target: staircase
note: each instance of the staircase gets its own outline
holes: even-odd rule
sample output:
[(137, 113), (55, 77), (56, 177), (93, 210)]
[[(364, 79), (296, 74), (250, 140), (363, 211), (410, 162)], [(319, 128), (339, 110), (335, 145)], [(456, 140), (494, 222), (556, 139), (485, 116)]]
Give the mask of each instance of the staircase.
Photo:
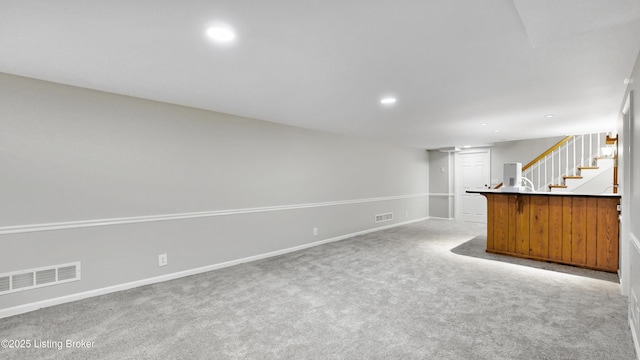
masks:
[(577, 192), (590, 194), (611, 193), (617, 192), (614, 184), (616, 175), (615, 166), (616, 162), (615, 145), (615, 139), (611, 139), (606, 133), (575, 135), (565, 137), (564, 139), (528, 164), (524, 166), (522, 175), (527, 181), (529, 189), (539, 192)]
[(611, 157), (596, 157), (594, 160), (594, 166), (578, 166), (578, 175), (563, 175), (563, 184), (552, 184), (548, 185), (550, 192), (577, 192), (590, 194), (593, 193), (613, 193), (613, 183), (612, 185), (614, 162), (615, 160)]

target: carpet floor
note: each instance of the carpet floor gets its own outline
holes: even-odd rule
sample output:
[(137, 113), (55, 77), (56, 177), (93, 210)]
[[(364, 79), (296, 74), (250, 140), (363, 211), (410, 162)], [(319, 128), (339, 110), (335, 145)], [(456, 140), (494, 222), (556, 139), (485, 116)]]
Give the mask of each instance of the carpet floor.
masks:
[[(0, 349), (0, 358), (5, 359), (490, 359), (616, 359), (636, 359), (627, 319), (627, 298), (621, 295), (616, 275), (558, 265), (512, 259), (497, 255), (488, 256), (483, 250), (485, 225), (441, 220), (428, 220), (422, 222), (381, 231), (280, 256), (166, 282), (52, 307), (0, 320), (0, 339), (29, 339), (40, 343), (40, 348), (20, 349)], [(90, 342), (92, 348), (56, 348), (65, 340)]]

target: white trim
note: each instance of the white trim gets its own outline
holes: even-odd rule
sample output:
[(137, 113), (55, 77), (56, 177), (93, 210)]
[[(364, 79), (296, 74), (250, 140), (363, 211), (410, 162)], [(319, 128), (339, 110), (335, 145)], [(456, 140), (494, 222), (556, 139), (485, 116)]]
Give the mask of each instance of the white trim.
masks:
[(0, 227), (0, 235), (56, 230), (127, 224), (187, 219), (220, 216), (234, 215), (265, 212), (290, 210), (310, 208), (343, 205), (394, 200), (424, 197), (428, 196), (428, 193), (418, 194), (384, 197), (327, 202), (277, 206), (222, 210), (199, 212), (144, 216), (102, 219), (86, 220), (63, 222), (9, 226), (4, 226)]
[(635, 247), (637, 252), (640, 253), (640, 241), (634, 234), (630, 232), (629, 235), (631, 242)]
[(314, 242), (293, 247), (248, 257), (202, 267), (159, 276), (131, 282), (69, 295), (11, 307), (10, 308), (0, 309), (0, 319), (52, 306), (116, 292), (184, 277), (194, 275), (253, 261), (264, 259), (297, 251), (366, 234), (421, 221), (428, 220), (430, 217), (426, 217), (400, 223), (387, 225)]
[(628, 114), (630, 110), (630, 106), (631, 98), (633, 94), (633, 90), (630, 90), (626, 95), (622, 111), (623, 114)]
[(634, 323), (633, 324), (633, 320), (630, 316), (629, 319), (629, 327), (631, 331), (632, 338), (635, 350), (637, 360), (640, 360), (640, 345), (638, 341), (638, 338)]
[(448, 197), (452, 197), (456, 195), (453, 193), (429, 193), (428, 196), (435, 196)]

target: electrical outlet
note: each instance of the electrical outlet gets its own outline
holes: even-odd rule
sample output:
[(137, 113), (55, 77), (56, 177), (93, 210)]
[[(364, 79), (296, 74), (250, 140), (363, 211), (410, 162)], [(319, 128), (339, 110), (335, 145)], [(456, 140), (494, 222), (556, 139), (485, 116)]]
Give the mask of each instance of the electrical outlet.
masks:
[(313, 235), (316, 236), (318, 235), (318, 228), (313, 228)]
[(159, 255), (158, 256), (158, 266), (166, 266), (168, 263), (168, 259), (167, 254), (161, 254)]

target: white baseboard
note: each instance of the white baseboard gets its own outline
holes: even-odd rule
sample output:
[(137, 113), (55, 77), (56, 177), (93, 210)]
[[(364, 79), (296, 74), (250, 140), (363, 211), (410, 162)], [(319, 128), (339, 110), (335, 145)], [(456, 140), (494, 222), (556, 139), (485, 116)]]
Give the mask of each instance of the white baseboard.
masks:
[[(637, 359), (640, 360), (640, 339), (638, 338), (638, 334), (635, 327), (634, 322), (633, 316), (629, 312), (628, 318), (629, 326), (631, 330), (632, 338), (634, 345)], [(635, 250), (640, 253), (640, 242), (634, 233), (630, 232), (629, 235), (630, 241)], [(633, 287), (629, 290), (633, 293)]]
[(305, 249), (362, 235), (400, 226), (422, 221), (430, 219), (428, 217), (418, 219), (374, 228), (344, 235), (297, 246), (248, 257), (202, 267), (145, 279), (93, 290), (35, 302), (16, 306), (4, 309), (0, 309), (0, 319), (48, 307), (76, 301), (107, 294), (171, 280), (207, 272), (240, 264), (273, 257)]
[(630, 316), (629, 318), (629, 322), (628, 324), (631, 331), (632, 338), (634, 345), (636, 357), (637, 360), (640, 360), (640, 345), (639, 345), (637, 333), (635, 327), (633, 323), (633, 318), (632, 320)]

